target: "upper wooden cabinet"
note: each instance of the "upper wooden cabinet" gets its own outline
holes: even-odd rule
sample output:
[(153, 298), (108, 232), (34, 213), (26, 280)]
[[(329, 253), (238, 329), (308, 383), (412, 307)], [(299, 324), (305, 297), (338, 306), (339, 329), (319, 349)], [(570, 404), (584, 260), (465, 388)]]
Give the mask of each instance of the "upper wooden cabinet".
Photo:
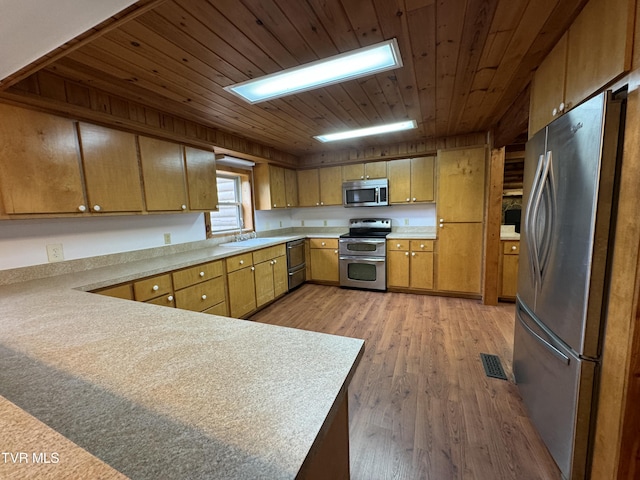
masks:
[(361, 163), (343, 166), (342, 169), (343, 180), (348, 181), (368, 179), (373, 179), (386, 178), (387, 174), (387, 161), (381, 161), (379, 162), (375, 162)]
[(206, 211), (213, 211), (217, 210), (218, 200), (216, 182), (216, 169), (215, 152), (189, 147), (185, 147), (185, 163), (187, 175), (187, 179), (189, 203), (189, 210)]
[(303, 207), (314, 206), (320, 206), (320, 190), (318, 169), (309, 169), (307, 170), (298, 170), (297, 173), (299, 200), (299, 206)]
[(590, 0), (583, 9), (564, 36), (540, 66), (534, 77), (531, 98), (529, 129), (529, 137), (551, 122), (555, 117), (572, 108), (605, 86), (631, 68), (635, 4), (635, 0)]
[(319, 169), (319, 180), (320, 184), (319, 188), (320, 192), (320, 206), (338, 205), (342, 205), (342, 167), (338, 166), (333, 167), (327, 167)]
[(140, 173), (138, 163), (137, 148), (135, 135), (130, 133), (84, 123), (79, 123), (79, 134), (89, 209), (93, 212), (139, 212), (143, 210), (143, 202)]
[(485, 147), (474, 147), (448, 150), (439, 150), (438, 155), (438, 193), (436, 205), (439, 223), (474, 222), (482, 222), (484, 217), (484, 196), (485, 174), (486, 151)]
[(144, 188), (147, 210), (152, 211), (182, 211), (187, 209), (187, 200), (182, 145), (152, 138), (139, 136), (140, 154), (144, 184)]
[(272, 165), (266, 164), (257, 164), (254, 168), (254, 172), (256, 199), (256, 208), (259, 210), (268, 210), (276, 208), (283, 208), (294, 207), (298, 205), (298, 194), (297, 177), (295, 171)]
[(86, 211), (86, 202), (84, 197), (76, 129), (73, 122), (64, 118), (8, 105), (0, 104), (0, 187), (5, 209), (7, 214), (69, 213)]
[(400, 204), (405, 203), (434, 202), (434, 157), (429, 156), (407, 159), (388, 161), (389, 195), (390, 203)]

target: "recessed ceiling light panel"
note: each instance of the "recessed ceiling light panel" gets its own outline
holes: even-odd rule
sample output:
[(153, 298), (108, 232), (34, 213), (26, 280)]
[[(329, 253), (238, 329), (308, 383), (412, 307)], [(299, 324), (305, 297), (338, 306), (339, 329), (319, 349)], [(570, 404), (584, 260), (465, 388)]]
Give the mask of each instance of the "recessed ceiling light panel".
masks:
[(418, 128), (415, 119), (391, 124), (382, 125), (347, 131), (316, 136), (313, 137), (321, 142), (328, 142), (348, 139), (366, 136), (376, 135), (412, 129)]
[(306, 91), (325, 86), (401, 67), (402, 63), (396, 39), (387, 41), (331, 57), (237, 84), (225, 87), (226, 90), (242, 98), (252, 104)]

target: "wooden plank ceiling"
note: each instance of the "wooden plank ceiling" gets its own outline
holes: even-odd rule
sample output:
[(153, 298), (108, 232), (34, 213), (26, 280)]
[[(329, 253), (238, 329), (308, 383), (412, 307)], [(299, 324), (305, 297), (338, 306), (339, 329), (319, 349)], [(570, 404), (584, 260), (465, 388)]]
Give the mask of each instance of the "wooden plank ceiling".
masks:
[[(140, 11), (69, 47), (50, 61), (37, 66), (62, 77), (212, 127), (235, 134), (301, 157), (333, 149), (362, 148), (398, 142), (419, 142), (435, 138), (492, 130), (499, 125), (502, 130), (495, 135), (507, 143), (526, 132), (526, 115), (513, 115), (513, 109), (528, 109), (527, 89), (533, 72), (587, 1), (584, 0), (168, 0), (139, 2)], [(405, 66), (396, 70), (255, 105), (248, 104), (224, 91), (222, 87), (396, 37)], [(313, 139), (313, 135), (403, 120), (416, 119), (420, 128), (411, 132), (322, 145)], [(509, 114), (524, 121), (498, 123)]]

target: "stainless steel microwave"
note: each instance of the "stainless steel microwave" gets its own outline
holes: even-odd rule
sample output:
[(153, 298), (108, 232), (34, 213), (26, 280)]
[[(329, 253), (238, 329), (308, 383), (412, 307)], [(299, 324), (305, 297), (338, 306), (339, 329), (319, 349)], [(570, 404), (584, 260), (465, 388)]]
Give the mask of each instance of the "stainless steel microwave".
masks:
[(389, 204), (388, 195), (388, 179), (383, 179), (361, 180), (343, 182), (343, 203), (345, 207), (368, 206), (385, 206)]

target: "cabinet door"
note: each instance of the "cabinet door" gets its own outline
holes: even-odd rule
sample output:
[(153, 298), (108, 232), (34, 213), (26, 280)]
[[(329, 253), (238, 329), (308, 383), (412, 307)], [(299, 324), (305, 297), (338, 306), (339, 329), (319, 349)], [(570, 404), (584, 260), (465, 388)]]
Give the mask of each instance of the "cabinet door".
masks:
[(110, 287), (92, 292), (103, 295), (121, 299), (132, 300), (134, 299), (133, 295), (133, 291), (132, 284), (117, 285), (119, 286)]
[(484, 214), (484, 197), (485, 163), (486, 151), (484, 147), (443, 150), (438, 152), (438, 189), (437, 210), (439, 222), (482, 222)]
[(566, 86), (565, 101), (569, 107), (573, 107), (631, 68), (631, 56), (633, 44), (633, 22), (635, 1), (625, 0), (591, 0), (586, 5), (570, 27), (568, 37)]
[(313, 280), (339, 283), (338, 255), (337, 250), (326, 248), (321, 248), (319, 249), (310, 249), (311, 271), (311, 277)]
[(185, 162), (186, 168), (189, 199), (189, 207), (191, 210), (204, 211), (216, 211), (218, 202), (216, 176), (216, 164), (214, 152), (190, 147), (185, 147)]
[(295, 170), (288, 169), (284, 169), (285, 183), (285, 198), (287, 207), (298, 207), (298, 186), (297, 175)]
[(387, 161), (380, 161), (378, 162), (371, 162), (365, 164), (365, 175), (367, 179), (378, 179), (387, 177)]
[(182, 148), (180, 144), (140, 136), (139, 141), (147, 211), (177, 211), (186, 210), (187, 197), (186, 193), (184, 167)]
[(271, 261), (266, 261), (255, 265), (255, 290), (256, 306), (260, 307), (265, 304), (274, 299), (274, 290), (273, 267)]
[(287, 261), (286, 256), (282, 256), (274, 258), (273, 273), (274, 291), (274, 295), (276, 298), (288, 291), (288, 274)]
[(89, 206), (90, 210), (96, 212), (134, 212), (143, 210), (143, 202), (140, 173), (138, 162), (136, 139), (134, 134), (84, 123), (80, 123), (79, 127), (80, 141)]
[(411, 202), (430, 202), (434, 200), (434, 157), (430, 156), (426, 157), (411, 158)]
[(362, 162), (357, 164), (347, 165), (342, 166), (342, 175), (344, 181), (348, 181), (361, 180), (365, 178), (365, 166)]
[(435, 287), (439, 290), (478, 294), (481, 290), (481, 278), (483, 243), (483, 228), (482, 223), (449, 223), (438, 229), (437, 279)]
[(76, 129), (72, 121), (51, 115), (7, 105), (0, 105), (0, 185), (6, 214), (48, 213), (68, 213), (84, 211), (86, 207), (80, 170)]
[(567, 52), (567, 34), (565, 34), (539, 66), (534, 76), (531, 90), (529, 124), (529, 139), (554, 119), (553, 111), (559, 107), (564, 101)]
[(421, 251), (412, 251), (410, 259), (411, 263), (410, 268), (410, 280), (409, 284), (410, 288), (431, 290), (433, 289), (434, 267), (433, 252)]
[(409, 287), (409, 251), (387, 251), (387, 282), (388, 286), (397, 287)]
[(269, 171), (271, 195), (271, 203), (273, 208), (286, 208), (285, 176), (284, 169), (276, 166), (269, 166)]
[(318, 206), (320, 201), (319, 178), (318, 173), (318, 169), (312, 169), (308, 170), (297, 170), (299, 206), (303, 207), (314, 206)]
[(256, 309), (256, 305), (255, 284), (253, 267), (247, 267), (228, 274), (228, 282), (229, 308), (231, 317), (239, 318)]
[(395, 160), (388, 162), (389, 196), (390, 203), (409, 203), (411, 200), (411, 159), (404, 159), (402, 160)]
[(320, 189), (320, 204), (325, 206), (330, 205), (343, 205), (342, 192), (342, 171), (341, 167), (337, 166), (335, 167), (328, 167), (319, 169)]

